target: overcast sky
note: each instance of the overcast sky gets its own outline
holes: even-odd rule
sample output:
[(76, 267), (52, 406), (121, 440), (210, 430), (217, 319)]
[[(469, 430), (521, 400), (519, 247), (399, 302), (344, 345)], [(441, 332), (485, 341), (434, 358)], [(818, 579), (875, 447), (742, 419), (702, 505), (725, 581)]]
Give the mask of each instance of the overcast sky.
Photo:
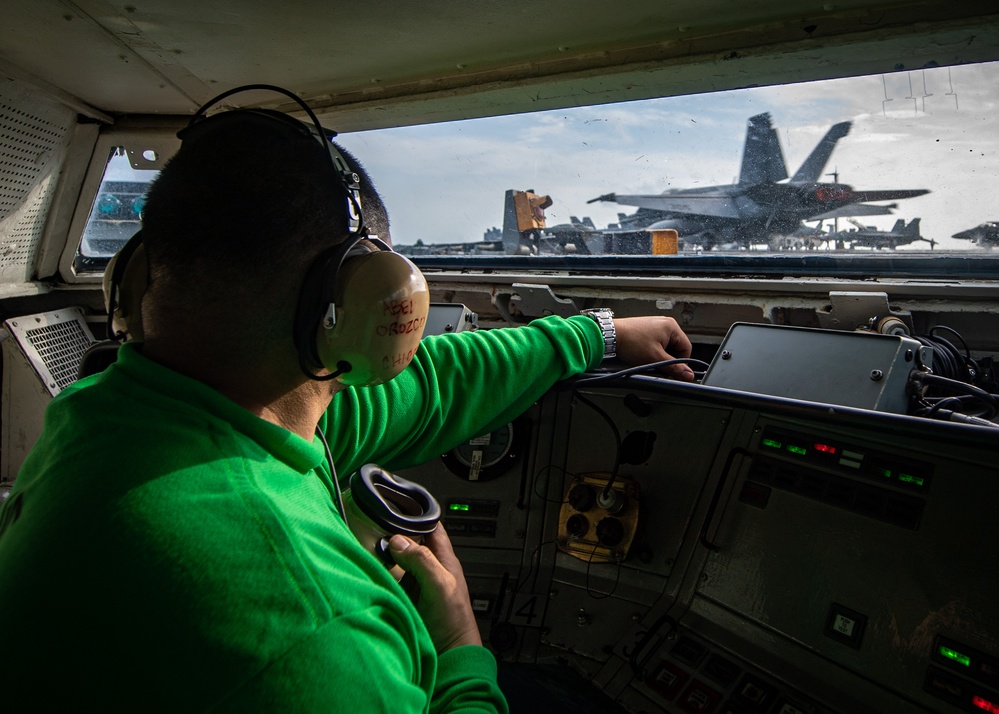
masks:
[(939, 240), (942, 247), (970, 248), (969, 243), (948, 236), (987, 220), (999, 220), (996, 197), (999, 170), (999, 63), (993, 63), (617, 104), (340, 135), (339, 140), (365, 164), (390, 208), (393, 239), (399, 244), (478, 241), (490, 226), (502, 226), (503, 194), (508, 189), (531, 190), (551, 196), (555, 204), (546, 210), (548, 226), (589, 215), (599, 228), (617, 220), (617, 213), (635, 209), (612, 203), (585, 204), (603, 193), (656, 194), (668, 189), (729, 184), (737, 179), (748, 117), (770, 111), (791, 175), (834, 122), (853, 121), (850, 133), (839, 142), (825, 169), (857, 189), (931, 189), (928, 195), (900, 201), (894, 215), (861, 218), (863, 223), (887, 230), (899, 218), (921, 218), (922, 236)]

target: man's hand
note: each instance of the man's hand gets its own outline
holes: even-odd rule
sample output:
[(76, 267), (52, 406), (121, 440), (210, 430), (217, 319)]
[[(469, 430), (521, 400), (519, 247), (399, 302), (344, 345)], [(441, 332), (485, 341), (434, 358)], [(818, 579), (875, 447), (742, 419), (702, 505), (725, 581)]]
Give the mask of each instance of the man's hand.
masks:
[[(648, 316), (646, 317), (615, 318), (614, 323), (617, 341), (617, 355), (622, 361), (635, 366), (671, 359), (690, 357), (692, 344), (673, 318), (662, 316)], [(687, 381), (693, 381), (695, 372), (687, 365), (677, 365), (663, 369), (676, 378)]]
[(391, 553), (397, 564), (417, 579), (420, 589), (417, 609), (425, 624), (438, 654), (457, 646), (482, 644), (461, 566), (442, 525), (438, 525), (434, 531), (425, 537), (425, 546), (420, 546), (402, 535), (394, 535), (389, 543)]

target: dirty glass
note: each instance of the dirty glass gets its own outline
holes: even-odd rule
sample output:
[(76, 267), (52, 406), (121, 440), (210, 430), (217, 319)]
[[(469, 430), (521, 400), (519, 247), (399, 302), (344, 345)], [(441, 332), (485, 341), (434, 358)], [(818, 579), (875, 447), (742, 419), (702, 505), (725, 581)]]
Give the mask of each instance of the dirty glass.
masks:
[(605, 105), (341, 135), (339, 140), (367, 166), (390, 209), (393, 240), (401, 251), (419, 255), (601, 255), (605, 254), (678, 255), (923, 255), (928, 256), (989, 254), (999, 243), (999, 211), (994, 198), (999, 168), (999, 63), (985, 63)]
[(94, 200), (74, 263), (74, 268), (78, 273), (103, 269), (111, 257), (139, 230), (146, 192), (158, 173), (154, 170), (133, 168), (124, 147), (115, 147), (110, 152), (100, 187)]

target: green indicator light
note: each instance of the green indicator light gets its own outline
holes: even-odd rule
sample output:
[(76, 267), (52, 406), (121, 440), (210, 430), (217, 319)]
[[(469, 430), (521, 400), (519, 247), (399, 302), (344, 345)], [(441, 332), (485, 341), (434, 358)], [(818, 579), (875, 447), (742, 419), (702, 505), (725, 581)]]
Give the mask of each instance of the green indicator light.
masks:
[(789, 452), (801, 455), (807, 455), (807, 448), (790, 444), (786, 447)]
[(921, 477), (913, 476), (915, 475), (901, 473), (899, 476), (899, 481), (903, 483), (907, 483), (914, 484), (918, 486), (924, 486), (925, 479)]
[(878, 473), (885, 478), (891, 479), (892, 474), (891, 469), (887, 468), (878, 469)]
[(469, 504), (464, 504), (453, 503), (449, 505), (449, 510), (454, 511), (469, 511)]
[(783, 446), (781, 442), (771, 438), (765, 438), (762, 440), (762, 444), (767, 447), (779, 449)]
[(970, 667), (971, 661), (970, 657), (944, 646), (939, 646), (939, 653), (946, 658), (959, 663), (967, 667)]

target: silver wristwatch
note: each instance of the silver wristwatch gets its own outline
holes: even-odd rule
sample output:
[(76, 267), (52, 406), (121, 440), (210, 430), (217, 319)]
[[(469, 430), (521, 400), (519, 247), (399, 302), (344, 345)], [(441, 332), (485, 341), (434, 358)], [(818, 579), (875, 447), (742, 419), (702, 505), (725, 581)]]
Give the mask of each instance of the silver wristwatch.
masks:
[(590, 317), (597, 323), (601, 330), (604, 343), (604, 359), (608, 359), (616, 357), (616, 350), (617, 346), (616, 337), (616, 332), (613, 320), (614, 314), (609, 308), (592, 308), (582, 310), (580, 314), (586, 315)]

